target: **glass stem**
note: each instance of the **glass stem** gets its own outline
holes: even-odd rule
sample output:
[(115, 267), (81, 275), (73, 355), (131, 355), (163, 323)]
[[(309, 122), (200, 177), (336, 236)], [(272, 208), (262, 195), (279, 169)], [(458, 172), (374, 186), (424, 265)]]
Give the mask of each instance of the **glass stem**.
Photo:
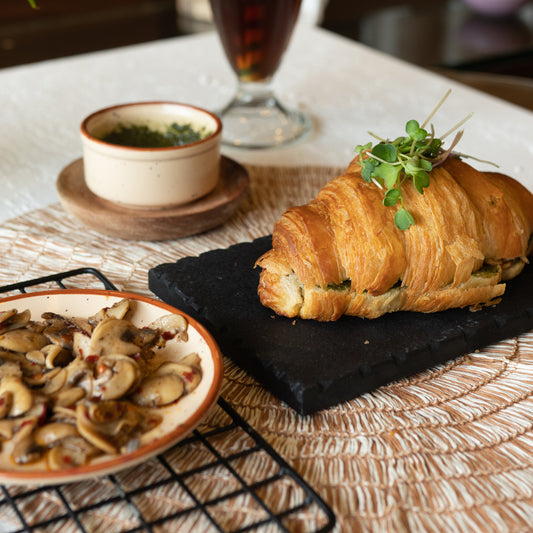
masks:
[(236, 104), (245, 107), (271, 107), (277, 104), (272, 87), (271, 78), (257, 82), (249, 82), (239, 81), (236, 94), (233, 103), (229, 105)]

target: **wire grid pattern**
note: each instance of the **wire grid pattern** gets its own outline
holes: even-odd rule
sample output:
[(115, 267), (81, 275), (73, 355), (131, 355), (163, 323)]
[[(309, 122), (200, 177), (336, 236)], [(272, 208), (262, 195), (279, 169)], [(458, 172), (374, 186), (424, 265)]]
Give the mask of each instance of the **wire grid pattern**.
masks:
[[(268, 531), (328, 532), (335, 526), (335, 518), (331, 510), (315, 492), (222, 397), (201, 425), (190, 436), (162, 454), (128, 470), (101, 478), (70, 484), (44, 487), (0, 486), (0, 531), (14, 533), (33, 531), (88, 532), (111, 531), (115, 532), (214, 531), (227, 532)], [(62, 289), (67, 288), (67, 280), (79, 276), (94, 276), (109, 290), (117, 289), (97, 269), (83, 268), (1, 287), (0, 293), (20, 292), (25, 293), (40, 286), (53, 284)]]

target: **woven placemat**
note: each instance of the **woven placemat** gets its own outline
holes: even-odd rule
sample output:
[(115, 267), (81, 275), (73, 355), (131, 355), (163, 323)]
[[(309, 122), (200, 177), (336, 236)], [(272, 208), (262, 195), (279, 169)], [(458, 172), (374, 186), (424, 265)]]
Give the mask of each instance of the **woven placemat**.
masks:
[[(533, 505), (533, 331), (378, 389), (342, 405), (303, 418), (280, 402), (230, 361), (226, 361), (223, 397), (252, 425), (331, 506), (337, 517), (336, 532), (479, 531), (522, 532), (531, 530)], [(339, 173), (341, 169), (308, 167), (290, 168), (249, 167), (250, 189), (237, 213), (223, 226), (197, 236), (162, 242), (134, 242), (106, 237), (84, 227), (64, 212), (59, 203), (17, 218), (0, 225), (0, 285), (83, 267), (96, 267), (120, 289), (149, 295), (147, 270), (162, 263), (251, 240), (270, 233), (274, 222), (288, 206), (308, 202), (324, 183)], [(128, 527), (118, 512), (98, 515), (98, 532)], [(86, 494), (106, 489), (105, 480), (89, 483)], [(184, 525), (182, 530), (209, 531), (209, 525)], [(211, 479), (211, 484), (224, 483), (224, 479)]]

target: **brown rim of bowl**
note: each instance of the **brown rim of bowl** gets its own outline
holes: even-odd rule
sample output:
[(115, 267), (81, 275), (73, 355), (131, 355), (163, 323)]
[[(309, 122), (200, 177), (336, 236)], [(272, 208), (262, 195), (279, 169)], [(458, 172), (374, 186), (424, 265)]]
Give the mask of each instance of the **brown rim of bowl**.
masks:
[(157, 307), (164, 311), (173, 313), (177, 312), (187, 318), (190, 324), (206, 342), (213, 360), (213, 378), (206, 396), (202, 402), (191, 414), (187, 419), (182, 422), (172, 431), (146, 444), (134, 451), (118, 455), (104, 461), (82, 465), (78, 467), (55, 470), (0, 470), (0, 477), (3, 483), (45, 483), (62, 482), (68, 478), (73, 481), (78, 481), (85, 478), (101, 475), (137, 464), (149, 455), (162, 452), (181, 440), (191, 433), (203, 419), (218, 400), (223, 380), (223, 363), (222, 354), (218, 345), (207, 329), (196, 320), (181, 310), (154, 298), (129, 292), (112, 290), (90, 289), (54, 289), (14, 295), (0, 299), (1, 302), (23, 300), (33, 297), (48, 297), (58, 295), (90, 295), (129, 298)]
[[(141, 101), (110, 106), (96, 111), (84, 118), (81, 124), (80, 129), (81, 134), (89, 140), (107, 146), (128, 150), (145, 152), (156, 151), (164, 151), (177, 150), (198, 145), (209, 140), (218, 135), (222, 130), (222, 123), (219, 117), (215, 114), (203, 108), (189, 104), (171, 101), (149, 101), (143, 102)], [(140, 106), (141, 105), (175, 105), (189, 108), (193, 110), (201, 112), (209, 116), (214, 119), (217, 125), (215, 131), (206, 137), (197, 141), (178, 146), (162, 147), (151, 148), (126, 146), (109, 143), (95, 137), (87, 131), (87, 123), (95, 116), (103, 113), (126, 107)]]

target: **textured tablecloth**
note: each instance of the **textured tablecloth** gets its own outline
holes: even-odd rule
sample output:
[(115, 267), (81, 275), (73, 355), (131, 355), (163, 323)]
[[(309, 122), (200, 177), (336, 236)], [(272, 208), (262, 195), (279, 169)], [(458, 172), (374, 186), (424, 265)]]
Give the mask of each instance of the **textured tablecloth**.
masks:
[[(533, 514), (533, 331), (391, 384), (331, 409), (306, 417), (298, 416), (227, 360), (222, 396), (249, 422), (330, 505), (337, 518), (336, 532), (470, 532), (475, 531), (530, 532)], [(270, 234), (274, 222), (287, 206), (306, 202), (340, 169), (324, 167), (249, 167), (251, 180), (249, 192), (238, 211), (225, 225), (198, 236), (163, 242), (134, 242), (106, 237), (87, 229), (66, 214), (57, 203), (5, 222), (0, 228), (0, 281), (2, 285), (84, 266), (96, 267), (120, 289), (148, 295), (147, 271), (155, 265)], [(115, 531), (129, 524), (118, 512), (100, 513), (90, 531)], [(81, 486), (86, 492), (78, 496), (87, 499), (93, 491), (107, 491), (105, 480)], [(181, 531), (209, 531), (209, 524), (183, 524)], [(230, 516), (234, 526), (247, 511), (245, 506)], [(176, 498), (166, 494), (165, 505), (176, 505)], [(157, 506), (162, 501), (155, 498), (143, 504)], [(293, 531), (304, 531), (301, 523)]]
[[(302, 141), (277, 150), (246, 150), (223, 147), (224, 154), (244, 164), (292, 166), (313, 165), (346, 166), (354, 153), (354, 146), (370, 141), (369, 130), (380, 136), (393, 138), (402, 134), (406, 122), (412, 118), (423, 122), (449, 88), (453, 91), (445, 105), (432, 120), (437, 134), (442, 135), (470, 113), (474, 114), (467, 125), (458, 150), (492, 162), (533, 190), (533, 177), (531, 173), (533, 113), (436, 74), (323, 30), (299, 25), (273, 82), (276, 92), (287, 106), (298, 108), (310, 114), (314, 130)], [(80, 124), (84, 117), (98, 109), (120, 103), (151, 100), (169, 100), (189, 103), (213, 110), (221, 109), (233, 97), (236, 81), (214, 32), (164, 40), (0, 70), (0, 221), (55, 202), (58, 197), (52, 184), (63, 167), (81, 156)]]

